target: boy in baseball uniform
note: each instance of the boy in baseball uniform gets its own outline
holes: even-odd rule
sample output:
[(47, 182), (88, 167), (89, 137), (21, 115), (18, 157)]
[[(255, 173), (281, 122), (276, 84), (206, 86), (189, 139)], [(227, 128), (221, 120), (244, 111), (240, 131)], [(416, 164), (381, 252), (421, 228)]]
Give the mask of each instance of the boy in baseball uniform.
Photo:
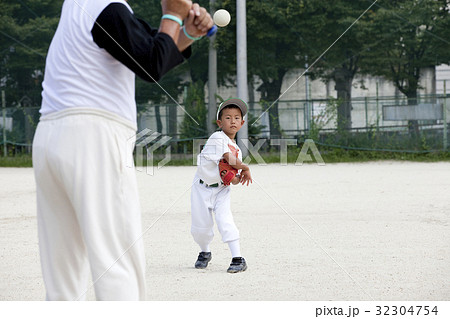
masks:
[(235, 140), (236, 134), (244, 123), (243, 119), (247, 111), (247, 104), (242, 100), (233, 98), (225, 101), (220, 105), (217, 114), (217, 124), (221, 130), (212, 134), (197, 159), (198, 167), (194, 180), (191, 195), (191, 214), (192, 218), (191, 233), (195, 241), (199, 246), (201, 251), (195, 264), (196, 269), (205, 269), (212, 257), (210, 248), (210, 244), (214, 236), (213, 229), (214, 223), (212, 213), (214, 212), (217, 225), (223, 241), (228, 244), (233, 259), (227, 271), (231, 274), (247, 270), (247, 264), (240, 251), (239, 232), (234, 222), (230, 207), (230, 186), (223, 178), (224, 172), (219, 172), (219, 161), (225, 161), (230, 165), (232, 170), (241, 172), (228, 180), (233, 185), (240, 183), (249, 185), (252, 181), (250, 170), (248, 166), (242, 163), (242, 153)]

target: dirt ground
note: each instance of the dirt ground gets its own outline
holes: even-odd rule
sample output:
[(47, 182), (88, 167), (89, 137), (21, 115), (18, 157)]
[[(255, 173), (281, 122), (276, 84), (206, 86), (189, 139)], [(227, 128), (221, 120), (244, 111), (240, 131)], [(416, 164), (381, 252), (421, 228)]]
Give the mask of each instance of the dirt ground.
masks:
[[(190, 186), (196, 167), (165, 167), (150, 174), (144, 171), (137, 171), (141, 200), (144, 238), (147, 260), (147, 299), (160, 301), (179, 300), (295, 300), (299, 301), (320, 300), (409, 300), (450, 300), (450, 163), (372, 162), (373, 163), (327, 164), (321, 167), (315, 164), (251, 166), (254, 182), (250, 187), (232, 186), (232, 208), (235, 220), (241, 234), (241, 250), (248, 263), (248, 271), (230, 275), (226, 271), (231, 259), (227, 245), (222, 243), (218, 230), (212, 245), (213, 259), (206, 270), (198, 270), (193, 267), (199, 250), (190, 235)], [(0, 168), (0, 300), (44, 300), (45, 290), (41, 275), (37, 235), (35, 188), (32, 168)], [(95, 300), (93, 289), (89, 289), (87, 300)]]

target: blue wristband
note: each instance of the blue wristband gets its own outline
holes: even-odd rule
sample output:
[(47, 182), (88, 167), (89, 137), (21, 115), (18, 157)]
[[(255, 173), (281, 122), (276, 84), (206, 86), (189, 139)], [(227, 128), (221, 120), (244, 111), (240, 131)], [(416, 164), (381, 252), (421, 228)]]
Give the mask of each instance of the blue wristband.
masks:
[(176, 22), (181, 26), (183, 25), (183, 21), (179, 18), (173, 15), (169, 14), (166, 14), (162, 16), (161, 19), (167, 19), (172, 20)]
[(185, 28), (186, 27), (183, 27), (183, 31), (185, 35), (185, 36), (191, 40), (196, 41), (201, 39), (203, 37), (194, 37), (188, 34)]

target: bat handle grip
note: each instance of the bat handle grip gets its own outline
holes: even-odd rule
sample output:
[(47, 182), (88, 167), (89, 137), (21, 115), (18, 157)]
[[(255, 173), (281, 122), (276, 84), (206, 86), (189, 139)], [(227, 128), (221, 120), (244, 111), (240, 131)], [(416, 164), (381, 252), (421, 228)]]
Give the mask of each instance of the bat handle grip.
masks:
[(210, 37), (214, 35), (214, 33), (215, 35), (218, 29), (216, 25), (212, 25), (214, 26), (210, 28), (207, 34), (208, 37)]

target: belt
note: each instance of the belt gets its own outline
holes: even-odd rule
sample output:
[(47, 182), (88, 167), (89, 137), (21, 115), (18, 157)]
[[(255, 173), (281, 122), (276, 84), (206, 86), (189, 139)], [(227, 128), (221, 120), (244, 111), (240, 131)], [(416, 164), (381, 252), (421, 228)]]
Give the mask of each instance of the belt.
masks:
[(207, 184), (202, 180), (201, 179), (199, 180), (200, 184), (203, 184), (207, 187), (218, 187), (219, 185), (219, 183), (212, 184), (210, 185)]

